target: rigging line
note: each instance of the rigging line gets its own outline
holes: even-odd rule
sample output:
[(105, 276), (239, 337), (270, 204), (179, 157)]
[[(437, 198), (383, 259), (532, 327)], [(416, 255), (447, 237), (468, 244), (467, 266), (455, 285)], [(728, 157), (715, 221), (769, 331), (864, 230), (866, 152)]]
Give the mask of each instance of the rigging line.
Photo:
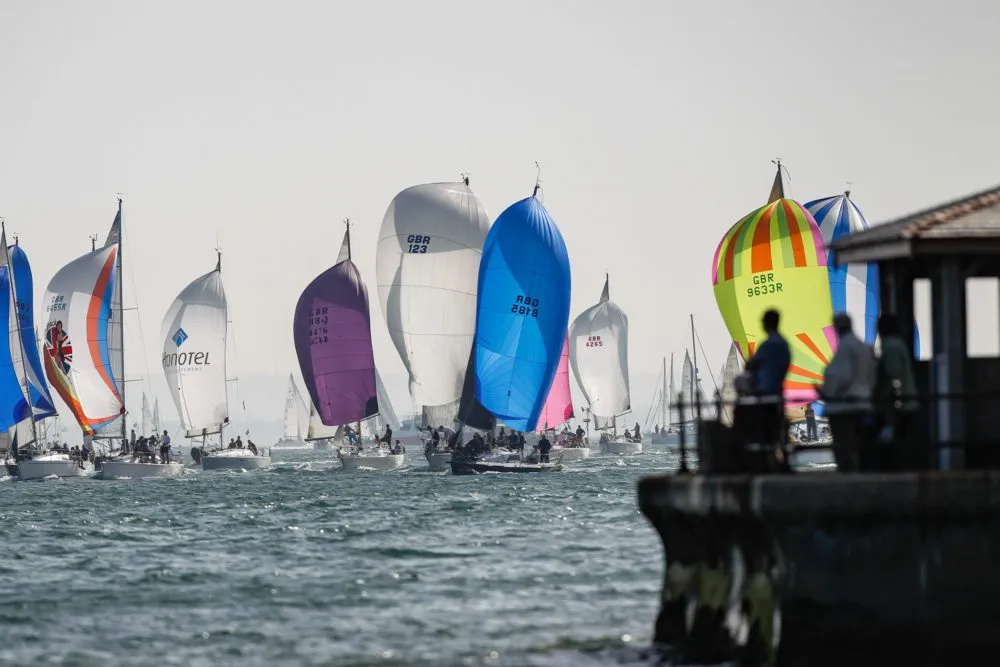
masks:
[(699, 347), (702, 352), (702, 356), (705, 361), (708, 368), (709, 373), (716, 391), (720, 393), (720, 389), (716, 381), (714, 374), (711, 370), (712, 367), (709, 362), (703, 346), (702, 342), (698, 333), (695, 328), (695, 336), (697, 340)]
[[(130, 268), (134, 265), (134, 255), (131, 251), (131, 246), (124, 243), (124, 220), (120, 232), (120, 244), (124, 249), (124, 253), (127, 253), (130, 267), (129, 276), (131, 284), (131, 293), (135, 302), (134, 308), (126, 309), (122, 303), (122, 310), (132, 310), (136, 311), (136, 320), (139, 336), (139, 346), (142, 357), (143, 373), (143, 384), (142, 389), (144, 393), (147, 389), (152, 395), (151, 377), (149, 369), (148, 358), (145, 342), (145, 337), (142, 326), (142, 312), (140, 311), (138, 293), (136, 286), (135, 275), (135, 271)], [(123, 375), (127, 375), (125, 371), (123, 362)]]

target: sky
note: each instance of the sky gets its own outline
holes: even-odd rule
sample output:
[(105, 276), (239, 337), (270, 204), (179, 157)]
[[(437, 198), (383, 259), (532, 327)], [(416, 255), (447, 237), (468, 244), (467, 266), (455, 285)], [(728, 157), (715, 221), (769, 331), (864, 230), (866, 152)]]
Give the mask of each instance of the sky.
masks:
[[(50, 276), (89, 247), (88, 234), (106, 235), (120, 192), (125, 200), (125, 300), (133, 317), (126, 367), (167, 397), (159, 366), (161, 318), (184, 285), (214, 267), (216, 246), (223, 248), (224, 277), (236, 339), (237, 374), (282, 378), (264, 411), (280, 416), (287, 373), (297, 371), (291, 333), (292, 310), (303, 287), (337, 259), (345, 217), (352, 218), (354, 259), (370, 289), (375, 357), (399, 412), (409, 411), (405, 375), (375, 302), (375, 245), (384, 210), (396, 192), (416, 183), (453, 180), (466, 171), (492, 217), (531, 192), (539, 162), (546, 206), (563, 232), (573, 267), (573, 316), (595, 303), (609, 271), (612, 297), (629, 314), (629, 362), (633, 377), (652, 387), (662, 357), (689, 346), (688, 314), (693, 314), (712, 369), (721, 367), (729, 340), (712, 292), (710, 265), (718, 242), (733, 223), (766, 201), (777, 156), (787, 165), (786, 195), (803, 202), (851, 188), (853, 198), (873, 224), (1000, 182), (999, 61), (995, 40), (1000, 4), (981, 1), (878, 3), (849, 0), (835, 4), (769, 0), (754, 3), (578, 0), (287, 2), (4, 1), (0, 18), (0, 212), (31, 258), (38, 304)], [(972, 348), (997, 348), (997, 290), (977, 285)]]

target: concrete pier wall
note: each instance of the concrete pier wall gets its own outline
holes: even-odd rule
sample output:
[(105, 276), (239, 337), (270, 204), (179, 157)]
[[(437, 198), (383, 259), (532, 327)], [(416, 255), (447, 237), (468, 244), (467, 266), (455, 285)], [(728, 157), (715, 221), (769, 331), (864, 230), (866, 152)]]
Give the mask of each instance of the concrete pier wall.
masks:
[(847, 657), (891, 646), (925, 657), (929, 652), (976, 646), (996, 652), (1000, 645), (1000, 472), (950, 472), (873, 475), (810, 474), (757, 476), (670, 476), (646, 478), (639, 483), (639, 507), (661, 535), (666, 553), (666, 573), (654, 640), (677, 647), (697, 661), (742, 660), (748, 664), (792, 664), (842, 653)]

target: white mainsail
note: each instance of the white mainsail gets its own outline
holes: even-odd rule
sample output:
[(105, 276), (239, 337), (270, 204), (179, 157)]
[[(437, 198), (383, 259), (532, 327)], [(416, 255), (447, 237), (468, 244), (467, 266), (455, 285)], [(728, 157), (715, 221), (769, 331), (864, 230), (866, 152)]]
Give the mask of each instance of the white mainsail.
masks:
[(574, 376), (591, 410), (596, 428), (606, 428), (614, 424), (614, 418), (627, 412), (631, 409), (628, 368), (628, 320), (624, 311), (609, 299), (609, 286), (607, 276), (600, 302), (580, 314), (572, 323), (569, 334), (570, 348), (570, 362)]
[(678, 414), (678, 424), (696, 421), (695, 400), (699, 402), (703, 418), (710, 407), (705, 397), (700, 379), (696, 381), (693, 364), (689, 353), (685, 351), (685, 356), (682, 368), (679, 399), (683, 401), (684, 407), (683, 420)]
[(198, 278), (183, 289), (167, 311), (162, 327), (163, 345), (162, 367), (187, 438), (218, 433), (229, 423), (226, 366), (227, 302), (222, 281), (220, 259), (216, 269)]
[(141, 435), (147, 436), (153, 433), (157, 433), (152, 411), (146, 395), (144, 392), (142, 398), (141, 429)]
[(290, 373), (288, 391), (286, 397), (283, 438), (287, 440), (300, 440), (308, 429), (309, 411), (307, 405), (297, 387)]
[(158, 434), (161, 432), (158, 402), (158, 398), (155, 398), (153, 407), (152, 418), (153, 432)]
[(742, 359), (737, 346), (734, 341), (731, 345), (721, 372), (720, 391), (723, 413), (720, 417), (720, 421), (728, 424), (732, 422), (733, 407), (737, 398), (737, 394), (735, 386), (735, 381), (743, 369)]
[(436, 183), (413, 186), (402, 191), (391, 201), (383, 220), (376, 252), (376, 275), (381, 309), (394, 344), (409, 375), (409, 389), (413, 401), (440, 423), (450, 424), (457, 415), (476, 328), (478, 274), (483, 244), (491, 224), (482, 201), (465, 183)]

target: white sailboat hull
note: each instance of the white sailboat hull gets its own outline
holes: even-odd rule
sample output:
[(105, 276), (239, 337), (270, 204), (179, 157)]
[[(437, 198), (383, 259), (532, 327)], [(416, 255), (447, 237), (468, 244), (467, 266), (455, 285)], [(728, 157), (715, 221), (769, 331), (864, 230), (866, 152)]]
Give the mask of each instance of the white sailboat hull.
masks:
[(401, 454), (395, 455), (362, 455), (341, 455), (340, 457), (342, 464), (344, 470), (357, 470), (361, 468), (371, 469), (380, 471), (398, 469), (404, 465), (405, 455)]
[(247, 470), (268, 468), (271, 464), (271, 459), (269, 455), (257, 455), (247, 449), (228, 449), (204, 454), (201, 460), (202, 469), (206, 471), (211, 470), (233, 470), (238, 469)]
[(425, 456), (428, 462), (428, 467), (431, 472), (442, 472), (450, 469), (452, 457), (452, 452), (429, 452), (425, 454)]
[(589, 459), (591, 455), (591, 451), (589, 447), (576, 447), (566, 448), (556, 447), (551, 450), (550, 455), (550, 459), (558, 459), (562, 462), (571, 462)]
[(603, 444), (602, 448), (606, 454), (613, 455), (631, 455), (643, 453), (643, 443), (639, 442), (634, 442), (615, 440)]
[(101, 475), (102, 479), (143, 478), (158, 478), (175, 477), (183, 474), (184, 466), (180, 463), (174, 462), (165, 464), (159, 463), (130, 462), (125, 461), (103, 461)]
[(31, 460), (18, 461), (19, 478), (24, 481), (42, 479), (53, 476), (62, 478), (83, 476), (93, 471), (93, 464), (89, 462), (80, 463), (63, 454), (44, 455)]

